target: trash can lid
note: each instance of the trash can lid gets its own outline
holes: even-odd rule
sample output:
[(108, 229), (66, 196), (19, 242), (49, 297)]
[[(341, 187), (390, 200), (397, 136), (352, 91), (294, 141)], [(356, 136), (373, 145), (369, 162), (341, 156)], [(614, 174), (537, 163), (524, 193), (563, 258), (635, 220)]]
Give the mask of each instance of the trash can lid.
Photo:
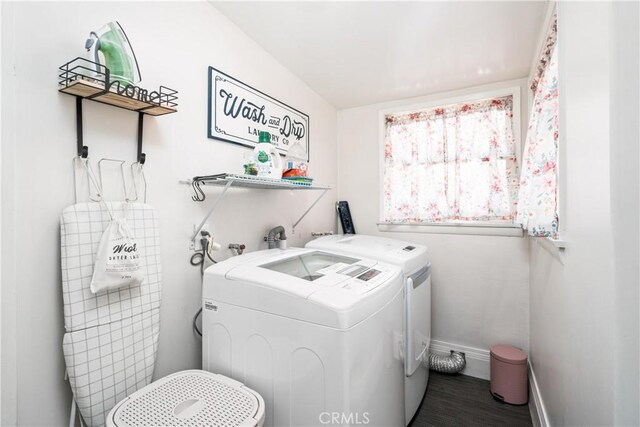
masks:
[(521, 350), (509, 345), (493, 345), (490, 350), (490, 355), (503, 362), (517, 365), (526, 364), (527, 358), (526, 354)]

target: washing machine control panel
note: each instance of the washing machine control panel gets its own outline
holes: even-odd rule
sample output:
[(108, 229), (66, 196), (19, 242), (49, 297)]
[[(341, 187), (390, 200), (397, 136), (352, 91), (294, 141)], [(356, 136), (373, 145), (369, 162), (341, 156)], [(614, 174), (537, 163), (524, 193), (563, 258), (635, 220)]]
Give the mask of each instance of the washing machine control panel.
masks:
[(378, 264), (373, 267), (362, 270), (354, 270), (358, 272), (352, 275), (353, 278), (342, 285), (343, 289), (359, 293), (366, 293), (387, 282), (394, 273), (393, 269), (383, 265)]
[(366, 271), (366, 270), (370, 268), (370, 266), (363, 265), (359, 264), (354, 264), (356, 265), (351, 265), (336, 272), (340, 273), (338, 274), (343, 274), (351, 277), (355, 277)]

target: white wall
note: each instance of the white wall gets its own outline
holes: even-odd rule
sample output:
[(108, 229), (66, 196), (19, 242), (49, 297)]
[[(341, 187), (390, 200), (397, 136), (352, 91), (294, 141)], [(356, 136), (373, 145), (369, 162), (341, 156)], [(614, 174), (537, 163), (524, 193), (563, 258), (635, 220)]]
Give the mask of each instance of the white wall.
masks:
[(13, 35), (4, 24), (11, 13), (11, 4), (4, 3), (0, 5), (2, 24), (0, 28), (1, 34), (1, 46), (2, 58), (0, 75), (2, 79), (1, 117), (2, 125), (1, 132), (2, 148), (0, 152), (0, 167), (2, 187), (2, 207), (0, 214), (2, 233), (2, 258), (0, 262), (2, 266), (0, 288), (1, 324), (1, 404), (2, 410), (0, 424), (5, 425), (15, 424), (17, 408), (16, 343), (16, 303), (15, 262), (6, 258), (7, 251), (13, 251), (13, 246), (15, 239), (14, 221), (15, 217), (15, 205), (14, 201), (15, 189), (13, 184), (13, 161), (15, 153), (15, 143), (7, 144), (6, 141), (14, 139), (14, 126), (9, 125), (14, 122), (14, 109), (9, 108), (15, 98), (15, 86), (13, 82), (13, 66), (5, 52), (13, 52)]
[(558, 6), (560, 117), (561, 144), (565, 167), (560, 171), (564, 184), (565, 211), (560, 219), (565, 225), (568, 245), (563, 262), (535, 242), (531, 242), (531, 305), (530, 338), (531, 360), (550, 425), (638, 425), (638, 89), (638, 4), (560, 2)]
[[(109, 2), (37, 3), (2, 3), (2, 48), (3, 72), (15, 68), (15, 76), (2, 73), (3, 119), (9, 118), (13, 126), (2, 128), (3, 236), (2, 316), (10, 319), (2, 333), (3, 425), (62, 425), (67, 421), (70, 398), (69, 385), (63, 381), (64, 365), (61, 348), (63, 330), (58, 219), (63, 208), (73, 203), (71, 159), (75, 151), (75, 99), (56, 91), (56, 68), (71, 58), (84, 55), (83, 45), (88, 32), (115, 18), (124, 26), (138, 56), (145, 88), (163, 84), (179, 90), (179, 113), (159, 118), (145, 118), (146, 177), (149, 184), (148, 202), (158, 210), (161, 220), (164, 289), (161, 313), (161, 334), (155, 377), (201, 365), (200, 344), (191, 331), (191, 318), (200, 305), (200, 279), (198, 270), (189, 265), (188, 237), (194, 223), (199, 222), (219, 189), (206, 190), (210, 197), (203, 205), (192, 202), (190, 187), (178, 184), (178, 179), (221, 172), (239, 172), (246, 148), (207, 139), (207, 66), (212, 65), (276, 97), (310, 115), (311, 157), (310, 172), (319, 183), (336, 186), (336, 111), (229, 22), (212, 5), (202, 2), (163, 3), (130, 2), (123, 4)], [(291, 224), (316, 196), (310, 192), (263, 192), (231, 189), (212, 222), (212, 234), (224, 245), (233, 242), (245, 242), (251, 251), (265, 246), (261, 239), (270, 227), (283, 223), (291, 235)], [(106, 157), (135, 160), (137, 114), (85, 100), (85, 140), (93, 161)], [(333, 205), (336, 198), (332, 190), (296, 230), (289, 243), (299, 246), (309, 239), (311, 230), (334, 230), (335, 224)], [(5, 353), (5, 340), (12, 324), (17, 325), (16, 354)], [(15, 390), (4, 393), (6, 372), (16, 376)], [(15, 93), (11, 102), (5, 95)], [(218, 258), (230, 256), (226, 250)], [(4, 299), (15, 291), (15, 298)]]
[[(2, 299), (1, 278), (0, 280), (0, 385), (3, 384), (2, 377), (3, 379), (1, 365), (2, 367), (2, 347), (3, 341), (1, 336), (2, 332), (2, 322), (3, 314), (2, 305)], [(2, 276), (1, 248), (2, 236), (2, 232), (1, 209), (0, 212), (0, 279)], [(0, 129), (2, 129), (2, 92), (0, 89)], [(2, 187), (1, 168), (1, 149), (0, 152), (0, 201), (2, 198), (1, 192)], [(1, 396), (0, 398), (0, 423), (3, 420), (2, 401)], [(2, 70), (2, 58), (0, 54), (0, 80), (1, 82)], [(0, 49), (2, 45), (2, 32), (0, 29)], [(2, 9), (0, 6), (0, 22), (2, 22)], [(2, 395), (1, 385), (0, 388), (0, 395)], [(0, 138), (1, 141), (1, 135)]]
[(612, 32), (610, 47), (612, 52), (611, 71), (611, 154), (612, 224), (614, 244), (614, 265), (616, 326), (615, 417), (615, 425), (640, 425), (640, 364), (639, 269), (640, 254), (639, 203), (640, 107), (639, 103), (640, 89), (640, 6), (638, 2), (613, 3), (611, 20)]
[[(522, 128), (526, 128), (528, 114), (526, 104), (526, 78), (516, 81), (410, 99), (343, 110), (338, 112), (338, 154), (340, 161), (338, 171), (339, 199), (349, 201), (356, 229), (360, 233), (385, 236), (426, 244), (430, 250), (433, 264), (432, 317), (432, 338), (437, 341), (475, 348), (486, 351), (494, 344), (505, 343), (528, 349), (528, 320), (529, 316), (528, 283), (528, 247), (526, 239), (517, 237), (380, 232), (376, 224), (379, 220), (379, 111), (395, 107), (428, 102), (471, 93), (517, 86), (521, 87)], [(489, 372), (485, 369), (481, 377)]]

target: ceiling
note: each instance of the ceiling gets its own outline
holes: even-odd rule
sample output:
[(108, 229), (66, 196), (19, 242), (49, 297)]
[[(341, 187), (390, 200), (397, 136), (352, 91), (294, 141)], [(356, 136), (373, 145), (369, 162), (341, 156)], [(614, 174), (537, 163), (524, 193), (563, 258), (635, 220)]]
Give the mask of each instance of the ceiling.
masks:
[(330, 2), (212, 1), (213, 5), (280, 62), (319, 94), (339, 109), (423, 95), (528, 76), (538, 40), (546, 5), (545, 1), (479, 2)]

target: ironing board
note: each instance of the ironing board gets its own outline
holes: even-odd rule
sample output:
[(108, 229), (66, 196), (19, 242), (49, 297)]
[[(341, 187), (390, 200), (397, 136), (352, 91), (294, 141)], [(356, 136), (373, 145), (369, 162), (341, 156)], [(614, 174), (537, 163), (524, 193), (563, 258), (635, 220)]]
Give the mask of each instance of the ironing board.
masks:
[(105, 417), (117, 402), (151, 382), (157, 352), (159, 328), (159, 314), (161, 295), (161, 271), (158, 217), (152, 206), (140, 203), (106, 202), (115, 217), (125, 217), (141, 249), (140, 265), (145, 277), (141, 285), (124, 287), (96, 294), (89, 290), (99, 241), (110, 220), (110, 216), (104, 204), (96, 202), (76, 203), (66, 208), (61, 215), (61, 257), (65, 334), (63, 340), (63, 351), (73, 395), (84, 421), (91, 427), (102, 427), (105, 423)]

